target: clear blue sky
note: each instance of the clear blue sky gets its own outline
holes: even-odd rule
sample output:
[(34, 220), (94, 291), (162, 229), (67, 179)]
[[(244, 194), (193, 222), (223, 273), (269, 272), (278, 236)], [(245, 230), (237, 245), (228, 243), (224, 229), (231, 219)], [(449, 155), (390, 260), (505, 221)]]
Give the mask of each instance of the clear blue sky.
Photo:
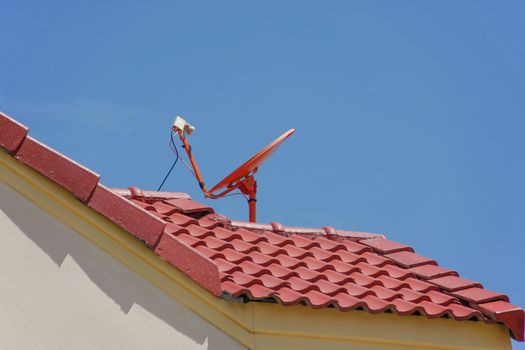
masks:
[[(482, 282), (486, 288), (508, 293), (514, 303), (525, 307), (525, 181), (525, 3), (518, 1), (328, 1), (284, 1), (136, 2), (0, 1), (2, 17), (0, 68), (0, 109), (30, 126), (32, 135), (101, 174), (103, 184), (115, 187), (138, 186), (145, 189), (155, 189), (174, 159), (168, 147), (169, 127), (175, 115), (180, 114), (198, 127), (191, 140), (207, 184), (212, 185), (264, 145), (292, 126), (298, 131), (259, 171), (259, 221), (278, 221), (288, 225), (341, 228), (384, 233), (391, 239), (413, 245), (419, 253), (437, 259), (443, 266), (457, 269), (464, 277)], [(189, 192), (195, 199), (203, 200), (197, 185), (182, 166), (177, 166), (164, 190)], [(239, 196), (219, 201), (204, 200), (233, 219), (246, 219), (246, 204)]]

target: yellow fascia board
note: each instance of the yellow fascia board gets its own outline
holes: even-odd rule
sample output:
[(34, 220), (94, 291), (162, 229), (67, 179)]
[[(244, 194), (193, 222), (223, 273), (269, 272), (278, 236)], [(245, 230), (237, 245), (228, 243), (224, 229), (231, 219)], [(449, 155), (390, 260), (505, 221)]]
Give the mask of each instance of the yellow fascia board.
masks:
[(394, 314), (384, 313), (374, 315), (364, 311), (343, 312), (333, 308), (313, 309), (307, 306), (284, 306), (277, 304), (254, 302), (243, 304), (216, 298), (177, 269), (155, 254), (140, 241), (78, 200), (69, 192), (35, 171), (21, 163), (2, 150), (0, 154), (0, 180), (5, 182), (38, 206), (85, 237), (172, 297), (250, 349), (268, 350), (273, 349), (345, 349), (352, 348), (368, 350), (391, 349), (511, 349), (508, 329), (499, 324), (488, 324), (472, 321), (458, 321), (446, 319), (430, 319), (418, 316), (399, 316)]

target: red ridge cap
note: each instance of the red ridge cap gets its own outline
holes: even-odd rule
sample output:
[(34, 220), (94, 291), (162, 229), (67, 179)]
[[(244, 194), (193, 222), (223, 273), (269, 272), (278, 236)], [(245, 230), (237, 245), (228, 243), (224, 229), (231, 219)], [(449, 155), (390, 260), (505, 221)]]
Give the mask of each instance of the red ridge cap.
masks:
[(467, 288), (455, 291), (449, 293), (452, 295), (460, 299), (468, 301), (472, 303), (478, 304), (493, 301), (500, 300), (509, 301), (509, 299), (506, 295), (496, 292), (477, 287), (473, 287), (471, 288)]
[(391, 241), (387, 239), (369, 239), (360, 241), (360, 243), (370, 246), (373, 250), (382, 254), (388, 254), (403, 251), (415, 252), (413, 248), (402, 244), (397, 242)]
[(454, 292), (463, 289), (474, 287), (478, 287), (483, 288), (483, 287), (480, 283), (459, 277), (450, 275), (434, 278), (427, 280), (429, 282), (438, 286), (446, 291), (450, 292)]
[(15, 155), (15, 158), (63, 187), (69, 191), (82, 201), (87, 202), (98, 183), (100, 176), (76, 162), (32, 138), (27, 136), (22, 143)]
[(518, 307), (505, 301), (494, 301), (477, 305), (472, 305), (494, 320), (501, 322), (510, 329), (512, 336), (518, 341), (524, 341), (524, 325), (525, 311)]
[(99, 184), (96, 189), (87, 205), (109, 219), (119, 226), (143, 241), (150, 246), (154, 246), (164, 230), (166, 222), (156, 217), (146, 210), (138, 206), (131, 201), (120, 196), (104, 186)]
[(394, 253), (386, 254), (384, 256), (394, 261), (400, 265), (406, 268), (410, 268), (419, 266), (424, 265), (437, 265), (436, 261), (420, 255), (412, 252), (404, 250), (406, 251), (399, 251)]
[(321, 228), (310, 228), (304, 227), (284, 226), (276, 221), (269, 224), (247, 222), (243, 221), (231, 220), (229, 225), (234, 228), (239, 228), (260, 231), (266, 231), (273, 232), (277, 234), (282, 234), (289, 235), (293, 234), (304, 235), (313, 237), (320, 236), (325, 237), (330, 236), (338, 238), (345, 238), (357, 240), (374, 239), (383, 239), (386, 237), (381, 234), (341, 230), (337, 230), (328, 226)]
[(413, 273), (417, 276), (426, 279), (442, 277), (449, 275), (458, 276), (458, 273), (456, 271), (439, 266), (435, 265), (426, 264), (410, 268), (407, 270)]
[(28, 132), (28, 128), (22, 124), (16, 121), (0, 111), (0, 146), (4, 148), (11, 153), (15, 153), (26, 137)]
[(191, 199), (183, 198), (179, 198), (177, 199), (169, 199), (164, 201), (178, 209), (183, 213), (188, 214), (197, 213), (205, 215), (206, 214), (214, 214), (214, 209)]
[(161, 237), (159, 242), (155, 249), (155, 252), (184, 273), (200, 285), (219, 298), (222, 292), (219, 269), (213, 261), (197, 252), (196, 250), (183, 244), (174, 236), (168, 233), (164, 233)]
[(142, 190), (134, 186), (131, 186), (125, 189), (121, 188), (111, 188), (111, 190), (119, 195), (127, 198), (140, 199), (150, 200), (154, 201), (158, 200), (181, 199), (191, 199), (190, 195), (186, 193), (180, 192), (162, 192), (156, 191)]

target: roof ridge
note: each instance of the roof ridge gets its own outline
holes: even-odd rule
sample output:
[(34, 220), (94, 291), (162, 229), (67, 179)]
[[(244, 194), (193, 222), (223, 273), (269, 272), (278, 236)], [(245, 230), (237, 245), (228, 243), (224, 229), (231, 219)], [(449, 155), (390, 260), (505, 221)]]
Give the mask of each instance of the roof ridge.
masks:
[[(243, 228), (256, 232), (262, 232), (269, 231), (280, 235), (287, 236), (293, 234), (302, 235), (310, 238), (321, 237), (336, 239), (348, 239), (357, 241), (367, 239), (386, 239), (385, 235), (376, 233), (361, 232), (357, 231), (336, 229), (330, 226), (325, 226), (321, 228), (313, 228), (297, 226), (286, 226), (278, 222), (264, 223), (255, 223), (238, 220), (232, 220), (222, 215), (217, 215), (213, 220), (221, 222), (224, 227), (235, 229)], [(125, 198), (148, 202), (153, 201), (162, 201), (176, 199), (188, 199), (198, 204), (204, 208), (208, 208), (198, 202), (193, 200), (189, 194), (182, 192), (169, 192), (149, 190), (143, 190), (135, 186), (131, 186), (127, 188), (111, 188), (112, 191)], [(203, 216), (209, 213), (209, 210), (203, 209)], [(188, 214), (185, 210), (181, 208), (181, 213)], [(199, 214), (199, 211), (193, 211), (192, 214)]]
[(163, 191), (143, 190), (135, 186), (131, 186), (127, 188), (109, 188), (115, 193), (124, 197), (129, 198), (151, 200), (158, 200), (181, 199), (192, 199), (188, 193), (182, 192), (169, 192)]
[(385, 235), (374, 233), (362, 232), (346, 230), (339, 230), (329, 226), (325, 226), (321, 228), (314, 228), (291, 226), (285, 226), (278, 222), (272, 222), (268, 224), (260, 223), (254, 223), (243, 221), (232, 220), (229, 225), (233, 228), (242, 228), (257, 232), (270, 232), (287, 237), (293, 234), (305, 236), (311, 238), (320, 237), (331, 238), (335, 240), (340, 239), (348, 239), (358, 241), (368, 239), (386, 239)]

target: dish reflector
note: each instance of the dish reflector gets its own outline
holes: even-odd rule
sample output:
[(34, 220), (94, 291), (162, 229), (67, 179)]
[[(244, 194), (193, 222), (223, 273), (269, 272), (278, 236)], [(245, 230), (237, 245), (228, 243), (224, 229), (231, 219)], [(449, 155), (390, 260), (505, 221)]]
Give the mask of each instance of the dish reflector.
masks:
[(218, 190), (224, 188), (229, 187), (245, 177), (251, 174), (256, 172), (259, 166), (270, 156), (271, 156), (282, 143), (296, 131), (292, 128), (280, 136), (251, 158), (227, 176), (211, 189), (209, 192), (213, 193)]

